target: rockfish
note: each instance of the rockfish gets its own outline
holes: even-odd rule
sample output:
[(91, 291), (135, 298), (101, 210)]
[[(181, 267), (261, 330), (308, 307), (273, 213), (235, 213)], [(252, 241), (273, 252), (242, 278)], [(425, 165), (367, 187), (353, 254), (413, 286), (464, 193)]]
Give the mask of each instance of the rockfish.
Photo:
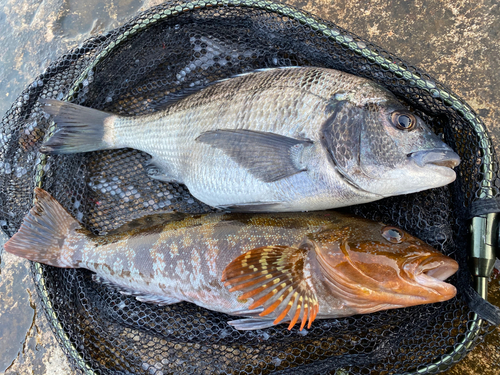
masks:
[(37, 202), (25, 218), (20, 230), (4, 245), (6, 251), (31, 260), (59, 267), (85, 268), (95, 272), (98, 279), (115, 285), (127, 294), (134, 294), (138, 300), (166, 305), (184, 301), (191, 302), (208, 309), (247, 318), (228, 322), (238, 330), (262, 329), (282, 322), (289, 322), (289, 330), (300, 320), (300, 329), (317, 319), (334, 318), (448, 300), (456, 295), (455, 287), (443, 281), (457, 271), (458, 263), (400, 229), (375, 222), (333, 212), (266, 214), (210, 214), (193, 216), (144, 228), (138, 228), (105, 236), (95, 236), (86, 230), (45, 191), (36, 188)]
[(58, 130), (41, 148), (41, 152), (72, 153), (108, 149), (135, 148), (153, 156), (147, 170), (152, 178), (185, 184), (193, 196), (210, 206), (244, 211), (310, 211), (364, 203), (395, 195), (411, 193), (445, 185), (455, 180), (456, 175), (452, 168), (459, 164), (459, 156), (435, 135), (423, 121), (399, 102), (392, 93), (372, 81), (336, 70), (310, 67), (291, 67), (261, 70), (220, 81), (198, 90), (194, 89), (165, 100), (161, 109), (151, 115), (135, 116), (119, 116), (70, 103), (42, 98), (45, 113), (52, 114)]

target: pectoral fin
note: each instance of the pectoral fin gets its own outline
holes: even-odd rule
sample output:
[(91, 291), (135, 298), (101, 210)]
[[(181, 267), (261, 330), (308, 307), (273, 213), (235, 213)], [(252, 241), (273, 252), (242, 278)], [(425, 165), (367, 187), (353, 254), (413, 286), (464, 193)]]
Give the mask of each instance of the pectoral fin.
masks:
[[(239, 291), (244, 293), (238, 298), (243, 299), (252, 298), (254, 302), (249, 306), (249, 310), (261, 307), (265, 309), (259, 314), (260, 318), (274, 312), (279, 316), (271, 323), (274, 325), (291, 318), (288, 328), (290, 330), (300, 318), (301, 320), (300, 330), (302, 330), (308, 320), (308, 329), (314, 320), (319, 310), (318, 300), (315, 292), (307, 281), (308, 276), (305, 275), (304, 266), (308, 250), (285, 246), (268, 246), (254, 249), (234, 259), (225, 269), (222, 276), (222, 280), (226, 286), (231, 286), (230, 292)], [(236, 326), (235, 321), (231, 324)]]
[(273, 182), (293, 175), (306, 170), (306, 168), (302, 161), (302, 154), (304, 149), (310, 146), (313, 142), (309, 140), (300, 140), (272, 133), (247, 130), (217, 130), (202, 133), (196, 140), (199, 142), (206, 143), (216, 148), (220, 149), (233, 160), (246, 169), (254, 176), (260, 180), (266, 182)]

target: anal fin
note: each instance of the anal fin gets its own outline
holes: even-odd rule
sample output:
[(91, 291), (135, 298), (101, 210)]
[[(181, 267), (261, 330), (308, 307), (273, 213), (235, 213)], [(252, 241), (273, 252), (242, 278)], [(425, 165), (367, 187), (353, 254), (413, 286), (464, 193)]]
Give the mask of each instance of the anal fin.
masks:
[(165, 182), (179, 183), (183, 183), (169, 174), (166, 169), (153, 159), (150, 159), (144, 166), (146, 173), (150, 178)]
[(261, 313), (265, 310), (264, 309), (263, 307), (259, 307), (251, 310), (249, 309), (244, 309), (236, 311), (231, 312), (231, 315), (236, 316), (254, 317), (258, 317), (260, 313)]
[(135, 297), (138, 301), (147, 303), (151, 303), (156, 304), (161, 306), (173, 304), (181, 302), (180, 300), (173, 298), (165, 296), (158, 295), (152, 294), (134, 294)]
[(249, 318), (247, 319), (243, 319), (228, 321), (228, 324), (232, 326), (238, 330), (254, 330), (268, 328), (274, 325), (273, 319), (259, 318)]
[(147, 303), (151, 303), (156, 304), (162, 306), (182, 302), (179, 300), (168, 296), (146, 293), (142, 292), (125, 287), (126, 286), (116, 284), (102, 276), (96, 274), (92, 274), (92, 279), (93, 281), (113, 288), (118, 290), (121, 294), (126, 295), (134, 296), (138, 301)]
[(225, 206), (218, 206), (217, 208), (225, 210), (229, 210), (235, 212), (275, 212), (277, 211), (276, 207), (278, 206), (279, 202), (249, 202), (235, 205)]

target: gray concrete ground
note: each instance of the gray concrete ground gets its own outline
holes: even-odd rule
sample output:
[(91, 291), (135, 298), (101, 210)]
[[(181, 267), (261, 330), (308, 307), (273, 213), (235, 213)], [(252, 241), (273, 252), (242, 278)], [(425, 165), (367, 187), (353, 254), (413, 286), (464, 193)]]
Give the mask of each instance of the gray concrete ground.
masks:
[[(329, 20), (394, 53), (410, 63), (423, 69), (451, 88), (480, 114), (495, 139), (500, 139), (500, 8), (498, 0), (458, 1), (444, 0), (345, 0), (341, 1), (321, 0), (308, 1), (288, 0), (288, 4), (302, 8)], [(146, 9), (160, 1), (121, 0), (80, 2), (72, 0), (0, 0), (0, 43), (3, 52), (0, 56), (0, 112), (4, 113), (26, 84), (30, 82), (55, 58), (91, 35), (117, 26), (140, 10)], [(29, 275), (27, 262), (3, 253), (0, 262), (0, 374), (70, 374), (71, 370), (57, 345), (43, 314), (36, 306), (35, 290)], [(500, 371), (500, 328), (463, 360), (447, 374), (497, 375)], [(491, 283), (490, 299), (500, 306), (498, 272)], [(498, 153), (500, 144), (494, 141)]]

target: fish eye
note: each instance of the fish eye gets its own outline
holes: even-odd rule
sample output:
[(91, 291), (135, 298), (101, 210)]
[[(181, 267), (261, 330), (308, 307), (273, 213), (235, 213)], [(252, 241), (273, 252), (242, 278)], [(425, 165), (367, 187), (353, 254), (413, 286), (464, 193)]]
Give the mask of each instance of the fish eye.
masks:
[(413, 129), (416, 125), (417, 121), (414, 115), (410, 113), (406, 113), (394, 112), (391, 116), (391, 120), (394, 126), (399, 129), (408, 131)]
[(404, 239), (404, 232), (398, 228), (390, 226), (385, 226), (387, 227), (382, 228), (381, 233), (382, 236), (387, 240), (392, 243), (402, 243)]

